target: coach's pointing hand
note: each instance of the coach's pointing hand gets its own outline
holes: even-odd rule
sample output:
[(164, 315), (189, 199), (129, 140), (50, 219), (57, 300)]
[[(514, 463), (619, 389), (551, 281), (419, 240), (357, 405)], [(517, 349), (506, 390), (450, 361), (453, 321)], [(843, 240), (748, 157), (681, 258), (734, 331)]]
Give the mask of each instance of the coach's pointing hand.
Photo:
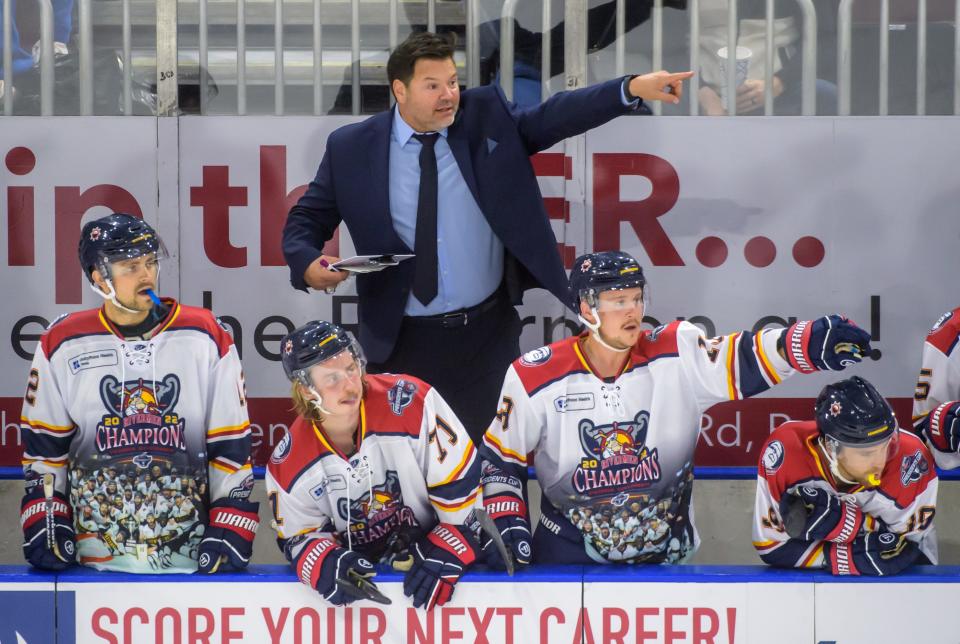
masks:
[(692, 77), (695, 72), (691, 71), (672, 73), (663, 70), (633, 77), (628, 85), (629, 93), (634, 97), (649, 101), (657, 100), (677, 104), (682, 96), (683, 86), (683, 81)]

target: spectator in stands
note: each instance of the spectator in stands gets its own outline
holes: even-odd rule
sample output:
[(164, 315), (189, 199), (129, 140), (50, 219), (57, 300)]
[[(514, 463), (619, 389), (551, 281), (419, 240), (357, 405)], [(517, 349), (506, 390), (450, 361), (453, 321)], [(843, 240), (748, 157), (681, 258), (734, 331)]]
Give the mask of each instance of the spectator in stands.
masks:
[(323, 245), (345, 221), (358, 254), (415, 253), (416, 259), (382, 271), (358, 276), (359, 337), (370, 360), (370, 372), (407, 372), (435, 385), (476, 441), (493, 417), (504, 370), (519, 353), (520, 320), (514, 308), (527, 288), (544, 287), (566, 302), (566, 274), (528, 156), (615, 118), (645, 107), (644, 100), (678, 101), (689, 72), (674, 74), (663, 71), (641, 76), (629, 76), (575, 91), (559, 93), (535, 109), (522, 109), (507, 102), (497, 87), (481, 87), (460, 92), (450, 40), (432, 33), (413, 34), (390, 55), (387, 74), (397, 101), (396, 108), (331, 133), (316, 178), (288, 215), (282, 244), (294, 287), (302, 290), (335, 288), (348, 274), (329, 269), (338, 258), (323, 254)]
[[(774, 98), (774, 113), (778, 115), (800, 114), (802, 105), (802, 39), (803, 17), (800, 4), (794, 0), (775, 0), (773, 28), (774, 48), (772, 86), (769, 90)], [(766, 0), (741, 0), (738, 4), (737, 46), (749, 49), (751, 53), (747, 78), (736, 90), (736, 113), (740, 115), (763, 114), (765, 93), (766, 27)], [(726, 105), (721, 99), (721, 87), (727, 83), (717, 51), (727, 46), (727, 32), (728, 0), (700, 0), (700, 81), (699, 98), (703, 113), (710, 115), (726, 115)], [(816, 85), (816, 114), (836, 114), (836, 86), (831, 82), (818, 79)], [(817, 2), (818, 17), (822, 14), (826, 24), (834, 24), (836, 8)], [(817, 39), (813, 40), (814, 47), (818, 46)]]
[[(0, 100), (4, 95), (7, 85), (12, 86), (12, 77), (38, 64), (41, 55), (39, 38), (34, 44), (31, 53), (24, 51), (20, 44), (20, 36), (16, 20), (17, 0), (4, 0), (10, 3), (11, 29), (12, 71), (4, 69), (0, 65)], [(74, 0), (52, 0), (54, 23), (54, 56), (65, 56), (69, 53), (67, 44), (72, 32), (72, 16)], [(0, 53), (3, 49), (3, 15), (0, 11)]]

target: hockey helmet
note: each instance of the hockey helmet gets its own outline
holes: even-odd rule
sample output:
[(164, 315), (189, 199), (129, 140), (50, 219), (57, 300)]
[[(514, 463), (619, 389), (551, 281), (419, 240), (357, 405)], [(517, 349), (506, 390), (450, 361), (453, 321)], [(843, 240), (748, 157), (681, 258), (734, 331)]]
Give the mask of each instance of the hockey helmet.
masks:
[(298, 328), (283, 338), (281, 345), (281, 361), (288, 380), (299, 382), (307, 387), (314, 386), (309, 377), (309, 370), (313, 366), (331, 359), (348, 350), (363, 370), (367, 364), (361, 347), (352, 334), (336, 324), (325, 321), (311, 321)]
[(642, 268), (635, 258), (620, 250), (584, 254), (576, 259), (569, 278), (568, 290), (570, 306), (578, 312), (580, 300), (585, 300), (591, 308), (597, 308), (599, 300), (599, 294), (604, 291), (634, 288), (644, 288), (646, 284)]
[(84, 225), (81, 232), (78, 252), (81, 265), (89, 281), (93, 282), (92, 271), (96, 269), (106, 278), (110, 278), (109, 265), (114, 262), (138, 257), (151, 253), (156, 253), (158, 259), (166, 258), (168, 254), (164, 245), (154, 229), (146, 221), (125, 213), (115, 213), (92, 221)]
[(844, 446), (862, 447), (881, 443), (897, 435), (898, 425), (892, 408), (872, 384), (857, 375), (848, 379), (827, 385), (820, 393), (815, 403), (815, 415), (818, 428), (823, 436)]

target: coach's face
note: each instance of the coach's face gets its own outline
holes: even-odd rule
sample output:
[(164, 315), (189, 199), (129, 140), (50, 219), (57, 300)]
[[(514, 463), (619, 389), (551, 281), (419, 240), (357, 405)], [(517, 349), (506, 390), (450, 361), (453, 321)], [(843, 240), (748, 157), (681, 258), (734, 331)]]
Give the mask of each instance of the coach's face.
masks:
[(406, 85), (399, 80), (393, 80), (393, 89), (401, 115), (408, 124), (418, 132), (428, 132), (439, 131), (450, 126), (453, 122), (459, 105), (460, 93), (456, 67), (452, 59), (431, 59), (421, 58), (414, 65), (414, 75)]

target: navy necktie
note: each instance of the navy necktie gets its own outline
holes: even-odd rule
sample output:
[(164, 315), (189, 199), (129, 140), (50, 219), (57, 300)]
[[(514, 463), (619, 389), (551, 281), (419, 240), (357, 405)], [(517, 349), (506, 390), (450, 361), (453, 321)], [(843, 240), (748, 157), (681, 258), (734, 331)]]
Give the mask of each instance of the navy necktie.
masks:
[(437, 225), (438, 176), (435, 146), (438, 134), (413, 134), (422, 145), (419, 157), (419, 162), (421, 171), (415, 237), (415, 247), (416, 261), (413, 283), (413, 294), (422, 304), (427, 305), (435, 298), (438, 292)]

